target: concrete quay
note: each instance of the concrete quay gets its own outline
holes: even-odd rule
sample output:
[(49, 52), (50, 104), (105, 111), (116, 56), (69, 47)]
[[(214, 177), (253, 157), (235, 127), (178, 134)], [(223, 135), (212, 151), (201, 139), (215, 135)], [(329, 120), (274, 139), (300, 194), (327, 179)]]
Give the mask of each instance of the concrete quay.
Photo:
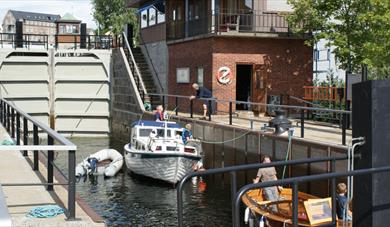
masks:
[[(2, 187), (7, 205), (12, 221), (12, 226), (51, 227), (59, 226), (70, 227), (84, 227), (82, 226), (102, 227), (106, 225), (103, 223), (95, 223), (92, 219), (80, 206), (80, 201), (76, 202), (76, 220), (72, 221), (66, 221), (66, 217), (64, 214), (51, 218), (37, 218), (27, 217), (28, 212), (34, 207), (46, 205), (60, 205), (67, 204), (67, 192), (64, 187), (55, 185), (54, 191), (48, 192), (44, 186), (4, 186)], [(46, 177), (46, 168), (40, 161), (39, 166), (40, 171), (32, 171), (32, 152), (26, 158), (19, 151), (12, 151), (2, 150), (0, 161), (0, 184), (17, 183), (42, 183), (45, 175)], [(9, 137), (8, 132), (0, 125), (0, 142)], [(58, 183), (57, 179), (53, 180)]]

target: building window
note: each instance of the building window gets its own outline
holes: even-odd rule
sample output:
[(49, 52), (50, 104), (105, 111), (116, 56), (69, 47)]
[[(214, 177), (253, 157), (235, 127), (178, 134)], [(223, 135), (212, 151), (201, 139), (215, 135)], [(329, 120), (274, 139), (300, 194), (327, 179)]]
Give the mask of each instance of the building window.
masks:
[(200, 86), (204, 86), (204, 72), (203, 67), (198, 67), (197, 70), (197, 82), (199, 85)]
[(141, 28), (146, 28), (146, 27), (155, 25), (160, 23), (164, 23), (165, 21), (165, 2), (160, 1), (148, 6), (147, 6), (140, 10)]
[(190, 83), (190, 70), (187, 66), (187, 68), (178, 68), (176, 69), (176, 73), (177, 83)]
[(149, 13), (149, 16), (148, 25), (151, 26), (156, 24), (156, 9), (152, 7), (148, 9)]
[(142, 12), (141, 10), (141, 28), (144, 28), (148, 26), (148, 19), (147, 10), (143, 10)]
[(59, 26), (59, 34), (78, 34), (79, 32), (78, 26), (77, 25), (67, 24), (63, 24)]

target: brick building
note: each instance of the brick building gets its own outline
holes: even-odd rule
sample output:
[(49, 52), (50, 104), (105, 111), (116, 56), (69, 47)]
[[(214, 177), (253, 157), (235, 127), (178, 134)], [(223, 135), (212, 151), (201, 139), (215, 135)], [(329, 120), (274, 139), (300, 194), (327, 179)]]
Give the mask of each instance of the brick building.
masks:
[[(59, 18), (60, 20), (60, 15), (48, 14), (29, 12), (10, 10), (9, 9), (3, 20), (2, 26), (4, 33), (16, 33), (16, 21), (20, 21), (23, 22), (23, 34), (49, 35), (49, 40), (48, 40), (50, 44), (54, 43), (54, 35), (57, 33), (56, 22)], [(39, 37), (31, 37), (33, 38), (39, 39)], [(33, 41), (39, 41), (37, 40), (30, 40)]]
[[(223, 99), (259, 102), (265, 103), (270, 95), (290, 94), (301, 98), (304, 94), (303, 86), (312, 84), (313, 70), (312, 54), (314, 50), (304, 44), (305, 38), (292, 34), (285, 19), (279, 12), (291, 10), (283, 0), (187, 0), (155, 1), (129, 0), (127, 4), (131, 7), (137, 7), (139, 11), (141, 38), (141, 43), (144, 51), (148, 51), (150, 58), (150, 64), (162, 63), (160, 58), (166, 57), (165, 69), (160, 66), (161, 70), (156, 72), (161, 79), (166, 81), (167, 94), (192, 95), (191, 84), (197, 82), (213, 91), (213, 95), (219, 99)], [(217, 110), (223, 112), (228, 111), (228, 105), (218, 104)], [(235, 105), (233, 109), (247, 109), (246, 105)], [(265, 111), (259, 108), (251, 108), (256, 111)]]

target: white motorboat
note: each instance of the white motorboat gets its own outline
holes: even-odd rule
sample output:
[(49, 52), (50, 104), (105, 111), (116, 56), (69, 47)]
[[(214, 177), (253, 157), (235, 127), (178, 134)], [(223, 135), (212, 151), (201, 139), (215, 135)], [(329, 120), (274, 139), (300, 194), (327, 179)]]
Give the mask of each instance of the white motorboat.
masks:
[(124, 155), (127, 168), (134, 173), (175, 184), (179, 181), (196, 166), (201, 159), (201, 146), (199, 142), (194, 141), (190, 141), (186, 144), (183, 143), (181, 135), (183, 131), (183, 128), (175, 122), (142, 121), (133, 122), (131, 134), (131, 141), (124, 146)]
[(113, 149), (103, 149), (91, 155), (76, 166), (76, 176), (81, 177), (79, 176), (92, 175), (103, 175), (107, 177), (112, 177), (116, 175), (123, 166), (123, 157), (117, 150)]

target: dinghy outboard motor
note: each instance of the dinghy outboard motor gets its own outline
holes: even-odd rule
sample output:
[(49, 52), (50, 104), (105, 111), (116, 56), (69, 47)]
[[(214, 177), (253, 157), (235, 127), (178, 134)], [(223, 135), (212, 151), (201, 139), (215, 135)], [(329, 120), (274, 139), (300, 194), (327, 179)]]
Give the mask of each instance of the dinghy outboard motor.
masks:
[(274, 134), (279, 135), (280, 135), (285, 132), (290, 128), (292, 128), (291, 121), (288, 120), (285, 116), (285, 111), (283, 110), (276, 110), (274, 111), (276, 115), (273, 119), (269, 121), (269, 127), (274, 127), (275, 129), (275, 130)]
[(90, 170), (89, 174), (92, 174), (98, 171), (97, 170), (98, 159), (94, 158), (88, 158), (88, 160), (86, 161), (88, 161), (90, 165), (89, 168), (89, 172)]

